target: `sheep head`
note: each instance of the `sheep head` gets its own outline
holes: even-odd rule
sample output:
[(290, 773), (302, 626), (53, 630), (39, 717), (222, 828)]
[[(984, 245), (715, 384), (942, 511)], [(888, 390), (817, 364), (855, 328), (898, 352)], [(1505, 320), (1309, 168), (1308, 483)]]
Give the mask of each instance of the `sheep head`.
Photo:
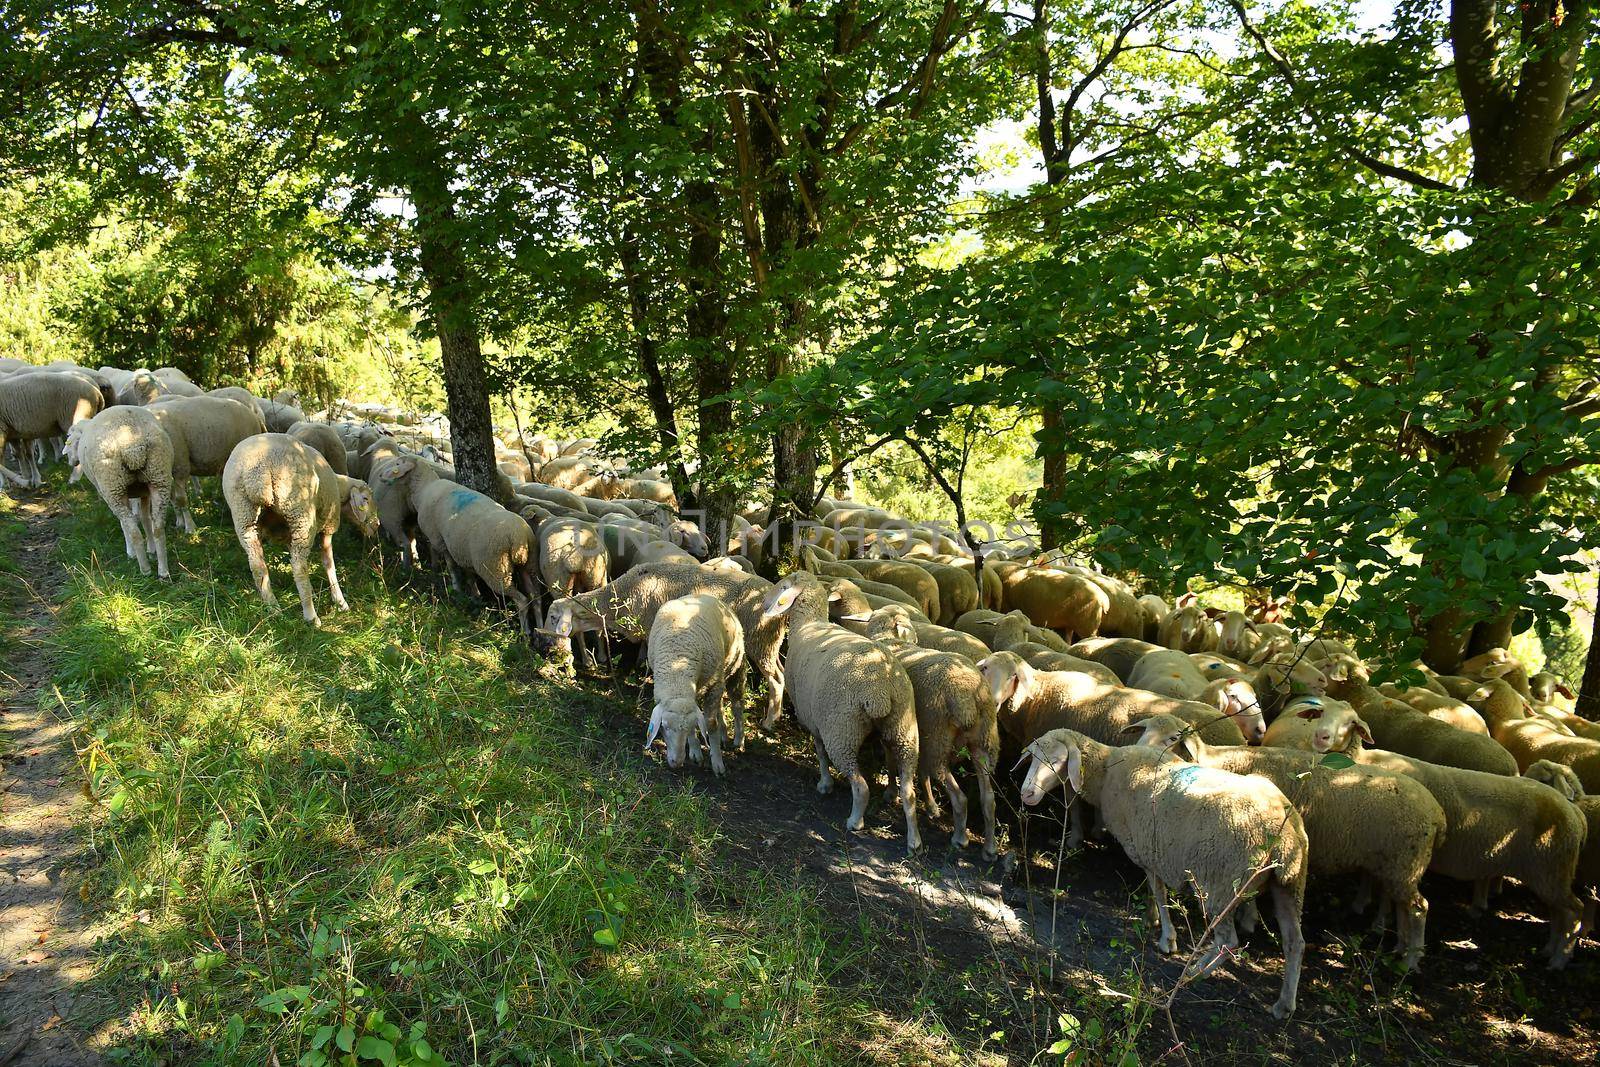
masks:
[(372, 490), (366, 483), (356, 479), (343, 478), (348, 490), (343, 508), (345, 518), (354, 524), (364, 537), (372, 537), (377, 533), (379, 526), (379, 519)]
[(1568, 683), (1559, 676), (1550, 672), (1539, 672), (1530, 679), (1530, 693), (1540, 703), (1549, 704), (1554, 702), (1555, 696), (1559, 694), (1569, 699), (1575, 699), (1574, 692)]
[(664, 738), (667, 765), (674, 770), (682, 766), (692, 741), (694, 746), (692, 757), (698, 763), (699, 747), (699, 736), (709, 732), (704, 716), (694, 701), (686, 698), (673, 698), (656, 704), (653, 709), (644, 744), (644, 751), (648, 753), (658, 735)]
[(1029, 664), (1014, 652), (996, 652), (981, 660), (977, 665), (984, 682), (988, 687), (996, 705), (997, 713), (1002, 714), (1025, 706), (1037, 691), (1038, 685), (1037, 677)]
[(1173, 752), (1181, 758), (1201, 758), (1206, 748), (1188, 723), (1174, 715), (1161, 713), (1130, 724), (1121, 730), (1124, 735), (1138, 733), (1135, 744)]
[(1031, 759), (1020, 793), (1024, 806), (1036, 806), (1065, 779), (1074, 792), (1082, 792), (1082, 756), (1080, 735), (1068, 730), (1055, 730), (1047, 733), (1033, 741), (1024, 752), (1024, 759)]
[(1560, 793), (1569, 801), (1575, 802), (1586, 795), (1581, 780), (1570, 766), (1549, 760), (1539, 760), (1530, 764), (1523, 772), (1523, 777), (1548, 785)]
[(1235, 721), (1248, 744), (1260, 744), (1266, 732), (1266, 721), (1261, 705), (1253, 686), (1245, 680), (1236, 678), (1219, 678), (1208, 685), (1200, 697), (1201, 702), (1212, 704), (1222, 713)]
[(1350, 704), (1341, 701), (1313, 697), (1297, 700), (1283, 714), (1293, 714), (1317, 723), (1313, 736), (1313, 748), (1317, 753), (1339, 752), (1358, 753), (1362, 744), (1370, 745), (1374, 743), (1367, 725)]

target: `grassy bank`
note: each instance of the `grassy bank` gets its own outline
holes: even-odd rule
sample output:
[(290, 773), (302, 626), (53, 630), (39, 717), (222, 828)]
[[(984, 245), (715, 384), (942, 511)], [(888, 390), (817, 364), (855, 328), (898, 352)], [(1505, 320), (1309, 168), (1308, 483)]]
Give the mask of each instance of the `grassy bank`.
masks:
[(961, 1057), (935, 1021), (894, 1019), (854, 964), (868, 946), (857, 928), (837, 929), (804, 885), (769, 874), (722, 870), (712, 861), (716, 831), (701, 801), (683, 787), (648, 781), (636, 747), (601, 739), (602, 698), (537, 676), (538, 664), (497, 619), (473, 617), (418, 590), (386, 587), (371, 549), (343, 539), (340, 575), (354, 609), (315, 631), (301, 622), (281, 549), (272, 558), (284, 611), (271, 615), (251, 595), (244, 560), (214, 499), (203, 509), (201, 536), (173, 538), (174, 582), (139, 577), (107, 512), (89, 493), (72, 488), (57, 553), (71, 567), (70, 597), (55, 639), (60, 694), (83, 724), (100, 862), (85, 891), (109, 916), (103, 979), (124, 1019), (117, 1057), (128, 1063), (299, 1063), (916, 1062)]

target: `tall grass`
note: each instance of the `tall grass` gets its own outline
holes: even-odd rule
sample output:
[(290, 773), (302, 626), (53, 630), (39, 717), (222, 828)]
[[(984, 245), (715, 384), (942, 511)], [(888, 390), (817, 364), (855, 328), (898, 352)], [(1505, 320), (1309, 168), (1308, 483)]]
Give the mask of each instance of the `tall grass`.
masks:
[(120, 532), (91, 494), (70, 489), (58, 555), (71, 569), (69, 598), (55, 642), (60, 696), (83, 724), (99, 863), (85, 891), (110, 914), (103, 975), (130, 1020), (115, 1056), (133, 1064), (762, 1063), (924, 1062), (960, 1058), (937, 1021), (894, 1019), (856, 965), (871, 945), (837, 926), (798, 879), (717, 864), (717, 828), (691, 791), (648, 778), (636, 748), (606, 741), (604, 698), (540, 679), (536, 663), (500, 619), (472, 617), (417, 590), (388, 588), (369, 547), (341, 540), (342, 579), (354, 609), (314, 631), (301, 621), (280, 550), (273, 576), (286, 608), (272, 615), (252, 596), (242, 555), (214, 501), (198, 538), (173, 537), (174, 582), (141, 577), (122, 555)]

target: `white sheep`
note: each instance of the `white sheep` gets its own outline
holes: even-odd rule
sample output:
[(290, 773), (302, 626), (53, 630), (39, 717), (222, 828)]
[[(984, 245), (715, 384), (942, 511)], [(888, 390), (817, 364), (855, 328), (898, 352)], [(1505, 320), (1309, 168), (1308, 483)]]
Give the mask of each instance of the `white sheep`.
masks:
[[(1143, 731), (1138, 742), (1185, 755), (1197, 764), (1236, 773), (1262, 775), (1279, 788), (1301, 814), (1310, 844), (1310, 873), (1313, 878), (1354, 873), (1366, 875), (1377, 884), (1396, 911), (1399, 943), (1407, 970), (1414, 967), (1424, 952), (1427, 905), (1418, 885), (1447, 829), (1446, 816), (1426, 787), (1401, 775), (1365, 766), (1328, 767), (1317, 754), (1268, 748), (1209, 747), (1182, 720), (1164, 714), (1135, 725)], [(1380, 923), (1388, 909), (1379, 909)]]
[(452, 585), (458, 592), (466, 593), (469, 572), (494, 595), (512, 600), (523, 636), (532, 637), (531, 611), (538, 593), (534, 576), (537, 550), (532, 530), (521, 516), (506, 509), (491, 498), (446, 479), (430, 464), (417, 461), (395, 479), (408, 478), (412, 481), (410, 492), (417, 516), (417, 528), (430, 547), (430, 559), (446, 562)]
[(1035, 806), (1064, 779), (1075, 794), (1094, 807), (1132, 861), (1146, 873), (1160, 923), (1159, 949), (1170, 954), (1177, 946), (1167, 902), (1168, 888), (1194, 882), (1213, 939), (1208, 951), (1192, 967), (1192, 974), (1203, 977), (1221, 963), (1239, 944), (1234, 915), (1237, 904), (1260, 890), (1270, 894), (1284, 947), (1284, 981), (1272, 1014), (1282, 1020), (1294, 1011), (1304, 948), (1301, 918), (1309, 861), (1309, 844), (1301, 816), (1280, 789), (1267, 780), (1185, 763), (1171, 754), (1149, 747), (1113, 748), (1069, 729), (1051, 731), (1029, 744), (1030, 764), (1021, 794), (1024, 805)]
[(1159, 625), (1156, 641), (1165, 647), (1185, 652), (1206, 652), (1218, 650), (1219, 638), (1217, 628), (1200, 605), (1195, 594), (1189, 593), (1177, 599), (1173, 612)]
[(788, 618), (784, 688), (790, 694), (799, 723), (812, 735), (820, 769), (818, 792), (831, 793), (834, 784), (827, 768), (830, 760), (850, 783), (853, 804), (846, 828), (859, 831), (863, 826), (869, 787), (857, 764), (861, 745), (870, 734), (877, 733), (883, 743), (905, 815), (908, 854), (921, 848), (914, 791), (919, 754), (919, 736), (913, 688), (904, 668), (881, 646), (828, 621), (828, 592), (812, 574), (802, 571), (786, 576), (770, 593), (762, 614), (769, 619)]
[(345, 475), (349, 473), (346, 452), (342, 438), (332, 426), (326, 423), (301, 420), (291, 425), (286, 433), (311, 447), (320, 453), (337, 474)]
[(303, 443), (282, 434), (253, 435), (237, 445), (222, 471), (223, 492), (260, 597), (268, 606), (277, 606), (272, 594), (261, 541), (262, 532), (282, 532), (287, 535), (293, 573), (305, 620), (313, 625), (321, 625), (312, 597), (308, 572), (308, 558), (313, 538), (320, 541), (321, 558), (336, 609), (343, 611), (349, 608), (338, 582), (331, 540), (345, 514), (366, 537), (375, 534), (378, 525), (370, 490), (365, 484), (334, 473), (321, 456)]
[(286, 433), (297, 423), (305, 420), (305, 414), (299, 407), (270, 400), (261, 400), (258, 406), (268, 431), (276, 433)]
[(1474, 908), (1487, 906), (1489, 883), (1501, 877), (1516, 878), (1545, 904), (1552, 925), (1547, 950), (1551, 968), (1564, 967), (1576, 947), (1582, 905), (1572, 892), (1575, 870), (1587, 831), (1582, 815), (1548, 785), (1525, 778), (1445, 766), (1368, 746), (1374, 735), (1357, 709), (1342, 701), (1327, 699), (1313, 738), (1316, 753), (1340, 752), (1363, 764), (1405, 775), (1426, 786), (1444, 812), (1447, 824), (1445, 839), (1436, 847), (1430, 870), (1475, 883)]
[(999, 855), (993, 788), (993, 774), (1000, 750), (996, 709), (992, 693), (974, 663), (961, 655), (922, 648), (915, 643), (916, 632), (906, 615), (887, 616), (872, 636), (893, 654), (911, 678), (915, 702), (919, 741), (918, 785), (923, 789), (931, 811), (938, 812), (931, 792), (934, 781), (943, 787), (950, 803), (953, 821), (952, 847), (964, 847), (968, 840), (968, 801), (949, 765), (956, 754), (965, 748), (977, 771), (980, 807), (984, 822), (984, 858), (991, 861)]
[(1209, 683), (1208, 678), (1194, 663), (1186, 653), (1171, 649), (1162, 649), (1147, 654), (1136, 662), (1127, 680), (1129, 686), (1184, 700), (1196, 700)]
[(26, 474), (9, 469), (0, 461), (0, 477), (21, 488), (34, 488), (43, 483), (32, 447), (35, 442), (57, 437), (64, 437), (74, 425), (97, 414), (103, 407), (103, 397), (98, 387), (81, 377), (66, 373), (38, 372), (0, 376), (0, 458), (8, 444), (16, 444), (26, 469)]
[[(165, 530), (166, 509), (172, 490), (172, 444), (155, 416), (143, 407), (113, 407), (73, 427), (69, 432), (68, 460), (88, 478), (122, 527), (127, 555), (137, 561), (141, 573), (148, 575), (150, 568), (146, 552), (146, 538), (155, 551), (158, 577), (170, 578)], [(140, 504), (137, 516), (132, 505)]]
[(648, 635), (648, 656), (653, 678), (654, 705), (644, 743), (647, 752), (658, 734), (664, 735), (668, 767), (681, 767), (686, 751), (698, 763), (701, 737), (709, 745), (711, 769), (720, 776), (726, 773), (722, 752), (725, 730), (722, 711), (725, 697), (732, 697), (737, 733), (742, 735), (743, 697), (745, 670), (743, 633), (737, 618), (717, 597), (705, 593), (670, 600), (657, 611)]
[(219, 476), (238, 443), (266, 430), (258, 413), (235, 401), (221, 397), (196, 397), (171, 397), (150, 405), (149, 409), (157, 418), (173, 445), (173, 503), (179, 526), (192, 534), (196, 528), (188, 503), (187, 488), (191, 476)]

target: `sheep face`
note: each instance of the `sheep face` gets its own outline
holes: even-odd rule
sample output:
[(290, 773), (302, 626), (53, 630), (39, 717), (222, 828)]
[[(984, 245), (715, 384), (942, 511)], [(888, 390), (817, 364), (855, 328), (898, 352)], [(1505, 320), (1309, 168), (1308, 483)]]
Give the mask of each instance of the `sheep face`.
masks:
[(1266, 733), (1266, 720), (1254, 689), (1249, 683), (1241, 679), (1228, 679), (1220, 684), (1208, 687), (1219, 711), (1234, 719), (1248, 744), (1259, 744)]
[(1559, 676), (1549, 672), (1539, 672), (1530, 679), (1530, 691), (1535, 700), (1543, 704), (1553, 703), (1556, 695), (1559, 694), (1569, 699), (1574, 699), (1575, 694), (1566, 681)]
[(1191, 738), (1190, 726), (1182, 720), (1170, 714), (1159, 714), (1129, 725), (1122, 732), (1126, 734), (1139, 732), (1135, 744), (1173, 752), (1181, 757), (1188, 757), (1186, 742)]
[(600, 617), (573, 598), (565, 597), (553, 601), (546, 616), (545, 631), (554, 637), (569, 640), (576, 635), (588, 632), (598, 632), (601, 627)]
[(1031, 668), (1016, 653), (1000, 652), (984, 658), (978, 664), (979, 671), (995, 702), (998, 713), (1002, 714), (1021, 706), (1031, 697), (1034, 684)]
[(662, 736), (666, 747), (666, 760), (669, 768), (678, 769), (684, 764), (686, 756), (698, 764), (700, 753), (699, 735), (708, 732), (702, 713), (694, 703), (686, 699), (673, 699), (654, 705), (645, 741), (645, 751), (649, 752), (657, 735)]
[(345, 517), (354, 524), (364, 537), (372, 537), (378, 532), (379, 520), (371, 488), (361, 482), (354, 482), (351, 486), (349, 496), (344, 508)]
[(687, 552), (699, 560), (706, 560), (710, 555), (710, 544), (702, 531), (692, 523), (682, 520), (676, 520), (668, 527), (668, 535), (673, 544)]
[(1575, 771), (1569, 766), (1548, 760), (1540, 760), (1531, 763), (1523, 773), (1523, 777), (1546, 784), (1555, 789), (1569, 801), (1574, 802), (1584, 797), (1585, 793), (1583, 786)]
[(1021, 790), (1021, 799), (1026, 806), (1036, 806), (1051, 792), (1060, 787), (1064, 773), (1068, 783), (1075, 792), (1082, 789), (1081, 754), (1078, 746), (1069, 740), (1055, 737), (1053, 732), (1034, 741), (1025, 752), (1025, 758), (1032, 758)]
[(1321, 700), (1307, 700), (1284, 714), (1295, 714), (1303, 718), (1317, 720), (1317, 726), (1312, 738), (1314, 750), (1319, 753), (1346, 752), (1359, 740), (1368, 745), (1375, 743), (1367, 726), (1351, 706), (1342, 702), (1332, 701), (1325, 706)]

